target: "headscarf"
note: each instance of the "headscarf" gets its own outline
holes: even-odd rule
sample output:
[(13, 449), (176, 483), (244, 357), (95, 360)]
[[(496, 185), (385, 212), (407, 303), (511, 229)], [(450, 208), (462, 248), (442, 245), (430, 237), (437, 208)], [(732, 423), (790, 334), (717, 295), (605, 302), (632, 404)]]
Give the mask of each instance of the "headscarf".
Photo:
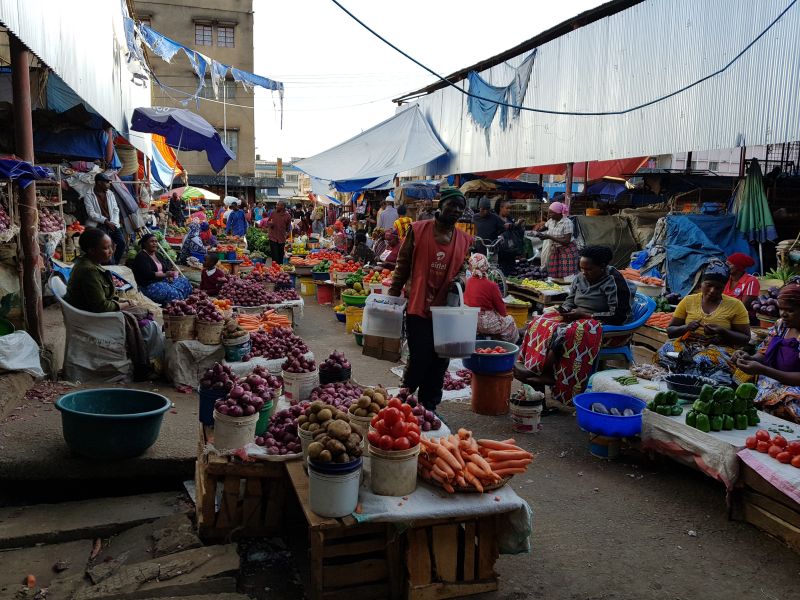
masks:
[(569, 211), (568, 206), (564, 204), (556, 201), (549, 204), (548, 206), (548, 210), (557, 214), (559, 214), (565, 217), (569, 215)]
[(205, 248), (199, 234), (200, 232), (200, 224), (196, 222), (192, 222), (189, 226), (187, 234), (184, 238), (180, 253), (179, 261), (184, 264), (192, 252), (205, 254)]
[(384, 238), (390, 245), (400, 240), (397, 234), (394, 230), (387, 230), (384, 234)]
[(206, 222), (202, 222), (200, 225), (200, 231), (204, 232), (209, 230), (211, 228), (210, 227), (209, 223)]
[(753, 258), (746, 254), (741, 252), (737, 252), (727, 257), (727, 262), (728, 262), (739, 270), (743, 271), (750, 267), (754, 266), (755, 262)]
[(702, 276), (702, 280), (718, 281), (723, 283), (727, 282), (730, 276), (730, 270), (724, 262), (714, 259), (706, 267)]
[(469, 262), (469, 268), (473, 276), (480, 278), (486, 277), (491, 265), (483, 254), (475, 253), (471, 255)]
[(789, 283), (780, 289), (778, 293), (778, 299), (788, 302), (794, 305), (800, 305), (800, 284), (796, 283)]

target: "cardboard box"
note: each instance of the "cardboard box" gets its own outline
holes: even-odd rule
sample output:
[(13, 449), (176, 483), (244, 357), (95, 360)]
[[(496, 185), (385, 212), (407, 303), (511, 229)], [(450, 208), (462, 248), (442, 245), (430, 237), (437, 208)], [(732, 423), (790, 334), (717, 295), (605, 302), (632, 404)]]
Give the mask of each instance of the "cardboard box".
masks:
[(382, 360), (394, 362), (399, 362), (401, 355), (401, 349), (402, 339), (398, 338), (388, 338), (376, 336), (364, 335), (363, 340), (363, 347), (362, 354), (368, 356)]

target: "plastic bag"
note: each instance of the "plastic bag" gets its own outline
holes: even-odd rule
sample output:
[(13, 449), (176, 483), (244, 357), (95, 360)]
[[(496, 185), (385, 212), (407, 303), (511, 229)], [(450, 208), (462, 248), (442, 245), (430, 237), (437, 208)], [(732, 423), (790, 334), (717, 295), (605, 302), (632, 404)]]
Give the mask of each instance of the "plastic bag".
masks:
[(24, 371), (37, 378), (44, 377), (44, 372), (41, 366), (39, 350), (39, 346), (27, 332), (19, 331), (0, 337), (0, 370), (9, 371)]

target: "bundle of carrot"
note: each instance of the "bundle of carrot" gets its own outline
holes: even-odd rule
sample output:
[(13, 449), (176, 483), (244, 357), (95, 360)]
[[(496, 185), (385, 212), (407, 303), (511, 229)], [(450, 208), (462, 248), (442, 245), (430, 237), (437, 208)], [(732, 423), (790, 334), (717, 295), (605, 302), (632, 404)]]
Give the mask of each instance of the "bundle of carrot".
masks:
[(500, 482), (506, 477), (525, 472), (527, 465), (534, 459), (532, 454), (516, 446), (513, 439), (501, 441), (483, 439), (475, 441), (470, 431), (462, 428), (456, 434), (435, 438), (420, 438), (421, 447), (418, 462), (418, 470), (423, 479), (434, 482), (452, 494), (458, 489), (473, 488), (479, 492), (483, 492), (485, 487)]
[(662, 329), (666, 329), (671, 322), (673, 317), (673, 313), (653, 313), (653, 315), (646, 321), (646, 325), (657, 328)]
[(268, 332), (277, 327), (287, 328), (291, 329), (291, 319), (284, 314), (279, 314), (274, 310), (267, 310), (260, 315), (242, 314), (237, 315), (237, 320), (242, 329), (251, 332), (261, 329)]
[(637, 282), (648, 285), (660, 286), (664, 286), (664, 282), (661, 278), (647, 276), (643, 276), (636, 270), (631, 268), (621, 269), (620, 272), (624, 278), (630, 281)]

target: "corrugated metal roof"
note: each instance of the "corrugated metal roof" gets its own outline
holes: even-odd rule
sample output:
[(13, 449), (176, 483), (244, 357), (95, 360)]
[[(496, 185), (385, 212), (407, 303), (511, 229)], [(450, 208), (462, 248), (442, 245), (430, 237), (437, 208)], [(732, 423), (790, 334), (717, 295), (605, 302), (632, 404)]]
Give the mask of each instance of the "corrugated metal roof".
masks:
[[(452, 88), (441, 89), (416, 101), (449, 151), (448, 156), (407, 174), (422, 175), (469, 172), (587, 160), (602, 160), (685, 151), (771, 144), (800, 139), (800, 104), (797, 100), (800, 78), (800, 5), (796, 5), (727, 72), (658, 104), (624, 115), (587, 117), (539, 114), (525, 111), (503, 132), (495, 122), (490, 131), (490, 147), (467, 115), (465, 96)], [(618, 110), (646, 102), (689, 84), (722, 67), (756, 37), (790, 2), (785, 0), (649, 0), (575, 30), (538, 47), (538, 53), (524, 102), (525, 106), (575, 112)], [(517, 56), (480, 73), (492, 85), (507, 85), (523, 56)]]

